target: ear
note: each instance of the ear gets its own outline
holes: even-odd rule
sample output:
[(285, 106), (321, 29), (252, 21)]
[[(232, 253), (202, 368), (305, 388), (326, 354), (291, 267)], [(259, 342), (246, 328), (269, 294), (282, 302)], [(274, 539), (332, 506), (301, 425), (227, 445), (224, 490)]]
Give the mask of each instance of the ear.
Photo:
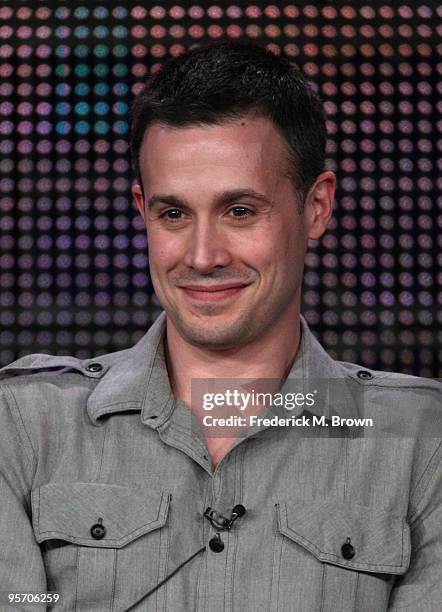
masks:
[(145, 212), (143, 192), (140, 184), (134, 183), (131, 188), (131, 191), (137, 207), (145, 223), (146, 222), (145, 217)]
[(336, 177), (332, 171), (325, 171), (318, 176), (309, 191), (305, 199), (304, 212), (306, 218), (308, 239), (317, 239), (321, 237), (325, 231), (327, 227), (332, 214), (336, 184)]

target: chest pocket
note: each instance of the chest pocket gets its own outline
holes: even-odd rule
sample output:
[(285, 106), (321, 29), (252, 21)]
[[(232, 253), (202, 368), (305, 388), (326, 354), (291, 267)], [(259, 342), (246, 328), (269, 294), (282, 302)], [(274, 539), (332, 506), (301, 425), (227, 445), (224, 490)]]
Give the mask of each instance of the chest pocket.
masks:
[[(323, 612), (361, 612), (379, 612), (387, 609), (389, 596), (395, 577), (405, 573), (410, 563), (410, 528), (403, 518), (380, 509), (357, 505), (337, 504), (319, 500), (306, 502), (282, 501), (276, 504), (277, 527), (283, 541), (281, 563), (293, 569), (299, 566), (299, 551), (315, 569), (316, 579), (322, 583), (322, 592), (315, 604)], [(276, 601), (275, 610), (291, 610), (290, 606), (284, 607), (287, 602)], [(279, 593), (288, 591), (280, 586)]]
[(60, 610), (95, 611), (123, 610), (125, 601), (131, 602), (163, 578), (167, 557), (167, 528), (166, 524), (170, 502), (170, 495), (146, 488), (93, 483), (73, 482), (63, 483), (53, 482), (32, 490), (32, 517), (35, 536), (41, 547), (48, 577), (48, 588), (59, 591), (62, 595)]

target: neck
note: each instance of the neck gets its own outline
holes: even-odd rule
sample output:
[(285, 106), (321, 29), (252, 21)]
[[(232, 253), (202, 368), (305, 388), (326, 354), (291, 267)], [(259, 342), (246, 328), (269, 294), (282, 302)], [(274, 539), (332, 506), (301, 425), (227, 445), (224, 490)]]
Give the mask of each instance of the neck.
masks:
[(168, 317), (167, 320), (167, 333), (165, 345), (168, 371), (172, 392), (190, 407), (191, 403), (191, 379), (239, 378), (244, 379), (282, 379), (286, 378), (297, 356), (300, 344), (301, 332), (299, 308), (290, 311), (273, 326), (251, 342), (245, 345), (226, 351), (220, 351), (192, 345), (183, 339)]

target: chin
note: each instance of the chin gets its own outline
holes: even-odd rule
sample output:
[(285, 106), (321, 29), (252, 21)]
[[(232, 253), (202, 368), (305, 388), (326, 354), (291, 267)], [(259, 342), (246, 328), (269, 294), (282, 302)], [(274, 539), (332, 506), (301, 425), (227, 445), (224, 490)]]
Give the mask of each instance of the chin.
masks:
[(206, 322), (199, 318), (197, 326), (193, 325), (189, 325), (180, 320), (176, 326), (177, 331), (186, 341), (195, 346), (216, 349), (228, 349), (240, 346), (251, 339), (252, 334), (249, 325), (243, 321), (238, 324), (230, 321), (223, 323), (219, 322), (217, 323), (209, 318)]

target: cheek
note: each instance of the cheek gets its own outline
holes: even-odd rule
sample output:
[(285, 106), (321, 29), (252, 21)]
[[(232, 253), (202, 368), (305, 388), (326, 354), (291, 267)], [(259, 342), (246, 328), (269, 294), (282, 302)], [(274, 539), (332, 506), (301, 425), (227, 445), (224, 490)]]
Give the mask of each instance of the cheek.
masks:
[(180, 242), (172, 237), (168, 236), (148, 235), (148, 252), (150, 265), (159, 270), (168, 268), (176, 264), (182, 257), (182, 251)]

